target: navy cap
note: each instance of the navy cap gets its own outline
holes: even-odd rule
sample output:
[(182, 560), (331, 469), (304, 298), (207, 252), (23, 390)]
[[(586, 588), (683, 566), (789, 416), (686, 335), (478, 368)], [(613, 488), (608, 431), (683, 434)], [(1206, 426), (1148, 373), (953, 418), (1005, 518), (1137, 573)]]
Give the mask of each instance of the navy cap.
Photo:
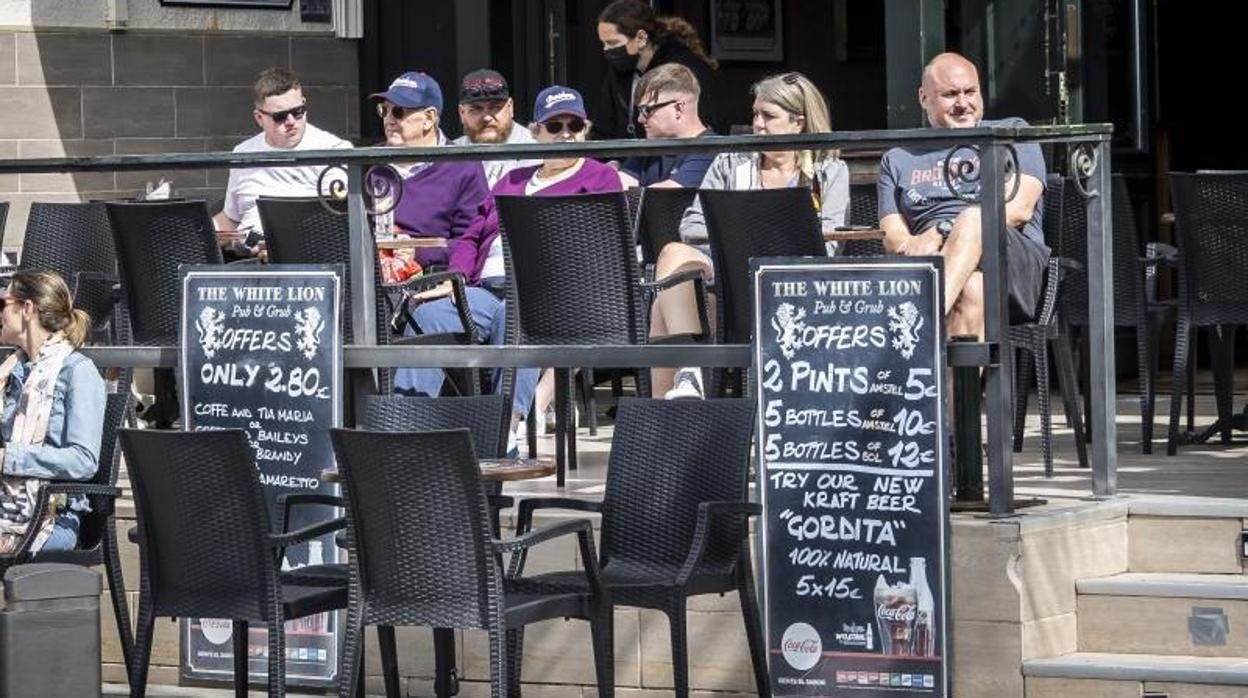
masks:
[(440, 114), (443, 110), (443, 101), (442, 92), (436, 80), (422, 72), (407, 72), (395, 79), (386, 91), (372, 94), (369, 98), (376, 99), (385, 99), (398, 106), (408, 108), (435, 108)]
[(505, 100), (510, 98), (509, 86), (505, 78), (499, 72), (489, 69), (479, 69), (471, 72), (464, 76), (460, 88), (460, 103), (469, 103), (483, 101)]
[(543, 123), (556, 115), (572, 115), (587, 119), (583, 98), (579, 92), (571, 88), (556, 85), (544, 89), (536, 97), (533, 113), (534, 122)]

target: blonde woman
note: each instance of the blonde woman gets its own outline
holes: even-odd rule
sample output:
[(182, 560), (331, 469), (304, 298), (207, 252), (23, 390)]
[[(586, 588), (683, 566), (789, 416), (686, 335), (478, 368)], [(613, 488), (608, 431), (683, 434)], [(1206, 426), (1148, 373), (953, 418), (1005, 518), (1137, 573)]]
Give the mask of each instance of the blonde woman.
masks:
[[(702, 181), (701, 189), (748, 190), (802, 187), (811, 189), (823, 230), (828, 230), (844, 223), (849, 202), (849, 175), (847, 167), (834, 150), (780, 151), (722, 153), (715, 158)], [(753, 86), (753, 133), (757, 135), (782, 135), (831, 132), (830, 113), (826, 99), (814, 84), (801, 73), (791, 72), (766, 78)], [(700, 331), (691, 285), (681, 284), (658, 295), (651, 314), (651, 336), (692, 333)], [(704, 250), (686, 243), (670, 243), (661, 251), (656, 261), (656, 277), (661, 278), (689, 269), (699, 269), (707, 280), (713, 277), (712, 261)], [(702, 397), (701, 371), (697, 368), (683, 368), (674, 373), (669, 369), (656, 369), (651, 373), (655, 395), (665, 392), (668, 399)], [(681, 239), (705, 240), (707, 232), (700, 201), (696, 199), (684, 215), (680, 227)]]
[(55, 273), (44, 271), (23, 271), (15, 273), (0, 299), (3, 304), (0, 343), (17, 348), (0, 366), (0, 435), (4, 442), (0, 488), (0, 554), (11, 553), (21, 544), (32, 527), (36, 527), (30, 551), (72, 549), (78, 540), (78, 512), (86, 506), (86, 499), (52, 503), (46, 518), (34, 521), (34, 507), (43, 485), (50, 480), (86, 480), (96, 473), (106, 404), (104, 382), (92, 360), (75, 350), (83, 343), (90, 325), (86, 312), (73, 309), (66, 283)]

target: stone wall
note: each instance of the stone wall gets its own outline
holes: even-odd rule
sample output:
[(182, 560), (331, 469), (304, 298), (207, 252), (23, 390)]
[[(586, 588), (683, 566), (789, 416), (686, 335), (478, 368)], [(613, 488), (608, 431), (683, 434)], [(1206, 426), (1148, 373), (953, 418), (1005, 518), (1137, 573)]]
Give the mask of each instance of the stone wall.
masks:
[[(300, 77), (309, 101), (311, 123), (350, 138), (358, 136), (360, 107), (356, 42), (332, 38), (328, 33), (232, 34), (199, 31), (110, 33), (102, 30), (0, 30), (0, 159), (226, 151), (258, 130), (251, 116), (250, 84), (259, 70), (272, 65), (291, 67)], [(119, 198), (142, 191), (146, 182), (167, 177), (180, 195), (218, 197), (222, 195), (227, 171), (193, 171), (0, 175), (0, 199), (12, 202), (3, 240), (5, 250), (19, 247), (30, 202)]]

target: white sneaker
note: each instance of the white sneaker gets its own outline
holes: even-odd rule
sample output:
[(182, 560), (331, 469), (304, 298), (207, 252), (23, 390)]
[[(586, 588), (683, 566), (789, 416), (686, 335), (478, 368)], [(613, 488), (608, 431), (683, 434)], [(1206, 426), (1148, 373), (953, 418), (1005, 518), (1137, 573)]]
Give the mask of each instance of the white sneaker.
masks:
[(701, 368), (683, 368), (676, 372), (673, 388), (666, 392), (664, 397), (668, 400), (681, 399), (703, 399), (704, 395), (701, 372)]

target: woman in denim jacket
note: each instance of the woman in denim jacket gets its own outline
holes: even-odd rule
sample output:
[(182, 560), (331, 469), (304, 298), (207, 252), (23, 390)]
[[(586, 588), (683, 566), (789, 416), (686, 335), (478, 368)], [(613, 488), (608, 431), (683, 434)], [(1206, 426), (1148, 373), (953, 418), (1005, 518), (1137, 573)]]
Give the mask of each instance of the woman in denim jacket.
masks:
[(92, 477), (97, 470), (105, 406), (105, 386), (94, 362), (75, 350), (83, 343), (90, 325), (85, 312), (73, 308), (66, 283), (52, 271), (23, 271), (15, 273), (0, 299), (3, 303), (0, 343), (17, 349), (0, 364), (0, 435), (4, 442), (0, 479), (0, 554), (12, 553), (24, 539), (32, 526), (36, 528), (30, 551), (73, 549), (78, 539), (79, 512), (88, 509), (86, 498), (51, 502), (47, 516), (36, 521), (34, 508), (42, 487), (48, 480), (83, 480)]

